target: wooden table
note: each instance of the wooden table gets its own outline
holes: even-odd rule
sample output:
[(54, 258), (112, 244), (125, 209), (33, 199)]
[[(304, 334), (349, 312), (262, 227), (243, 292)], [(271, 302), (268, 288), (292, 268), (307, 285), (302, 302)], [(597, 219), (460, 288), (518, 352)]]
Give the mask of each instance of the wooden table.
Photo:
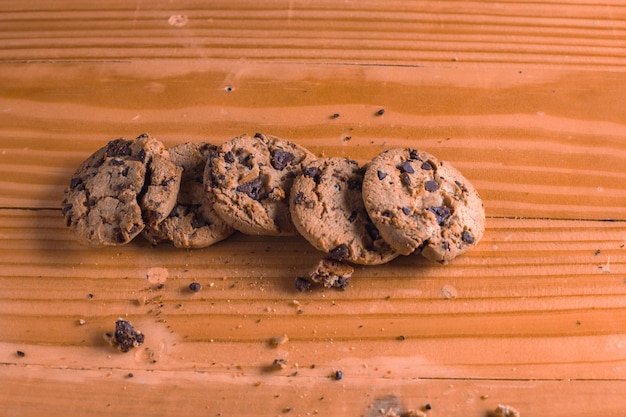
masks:
[[(0, 1), (0, 416), (88, 416), (111, 415), (180, 416), (380, 416), (385, 415), (490, 416), (500, 403), (516, 408), (522, 416), (624, 416), (626, 399), (626, 6), (619, 1), (595, 2), (367, 1), (126, 1), (74, 2), (65, 0), (21, 2)], [(179, 250), (165, 244), (154, 247), (139, 238), (127, 246), (94, 250), (80, 245), (65, 225), (60, 210), (63, 190), (80, 162), (110, 139), (149, 132), (167, 145), (205, 140), (218, 144), (242, 133), (263, 132), (293, 140), (321, 156), (346, 156), (364, 162), (390, 146), (416, 146), (452, 163), (470, 179), (483, 197), (488, 218), (486, 234), (477, 248), (444, 267), (414, 256), (400, 258), (384, 266), (358, 267), (346, 292), (317, 288), (301, 294), (293, 285), (321, 256), (303, 239), (238, 236), (203, 250)], [(121, 316), (145, 333), (145, 344), (122, 354), (102, 339)], [(204, 286), (197, 294), (186, 289), (195, 280)], [(287, 343), (272, 345), (272, 338), (286, 334)]]

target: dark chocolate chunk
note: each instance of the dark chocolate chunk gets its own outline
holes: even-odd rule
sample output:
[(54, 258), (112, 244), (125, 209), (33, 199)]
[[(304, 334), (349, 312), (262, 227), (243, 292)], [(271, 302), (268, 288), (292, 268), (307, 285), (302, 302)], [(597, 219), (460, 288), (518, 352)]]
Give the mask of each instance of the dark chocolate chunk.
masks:
[(358, 179), (351, 179), (349, 180), (348, 181), (348, 188), (351, 190), (361, 190), (362, 182)]
[(421, 169), (426, 170), (433, 170), (433, 166), (427, 161), (426, 161), (421, 165)]
[(62, 209), (62, 214), (63, 216), (67, 215), (67, 214), (73, 207), (73, 205), (71, 204), (65, 204)]
[(144, 340), (144, 335), (140, 332), (135, 330), (131, 323), (129, 321), (122, 319), (116, 320), (116, 326), (114, 335), (114, 339), (117, 344), (122, 352), (127, 352), (133, 347), (143, 344)]
[(82, 184), (83, 184), (82, 180), (78, 178), (72, 178), (70, 182), (70, 187), (71, 189), (75, 189)]
[(376, 115), (380, 116), (384, 115), (385, 111), (385, 110), (386, 109), (383, 108), (379, 109), (376, 113)]
[(378, 169), (377, 174), (379, 180), (383, 180), (387, 175), (388, 174), (383, 171), (379, 170)]
[(380, 233), (376, 227), (371, 223), (367, 223), (365, 226), (366, 229), (368, 234), (373, 241), (379, 240), (381, 238)]
[(439, 186), (437, 182), (432, 180), (429, 180), (425, 182), (425, 187), (426, 191), (433, 192), (438, 190), (439, 188)]
[(333, 283), (332, 286), (334, 288), (338, 288), (344, 290), (349, 286), (350, 281), (350, 277), (339, 276)]
[(411, 185), (411, 179), (409, 174), (405, 172), (405, 173), (400, 174), (400, 179), (403, 184), (407, 185)]
[(302, 292), (307, 290), (311, 288), (312, 283), (310, 281), (303, 277), (297, 277), (295, 282), (295, 286), (298, 291)]
[(420, 160), (421, 162), (421, 158), (419, 156), (419, 151), (415, 149), (411, 149), (409, 152), (409, 155), (410, 159), (415, 160)]
[(132, 151), (131, 146), (132, 142), (121, 138), (109, 142), (107, 146), (106, 153), (107, 157), (126, 156), (131, 155)]
[(25, 357), (25, 352), (20, 350), (18, 350), (17, 352), (16, 350), (16, 355), (20, 357)]
[(343, 372), (341, 370), (337, 370), (334, 375), (334, 379), (338, 381), (342, 379), (343, 377)]
[(299, 204), (306, 200), (303, 192), (299, 192), (295, 195), (294, 199), (294, 203), (296, 204)]
[(401, 172), (407, 173), (410, 174), (414, 173), (414, 170), (410, 162), (408, 161), (404, 161), (406, 162), (403, 162), (400, 168)]
[(199, 216), (194, 216), (191, 221), (191, 226), (196, 229), (201, 228), (208, 225), (204, 218), (198, 217)]
[(405, 207), (402, 208), (402, 212), (406, 215), (410, 215), (412, 211), (410, 208), (405, 206)]
[(236, 187), (236, 191), (245, 193), (249, 197), (253, 199), (258, 201), (261, 197), (261, 192), (263, 183), (261, 177), (258, 177), (253, 180), (249, 182), (240, 185)]
[(341, 244), (332, 249), (329, 253), (329, 258), (331, 259), (340, 261), (346, 258), (350, 255), (349, 247), (345, 244)]
[(235, 158), (232, 152), (230, 151), (229, 151), (224, 154), (224, 161), (228, 163), (233, 163), (235, 162)]
[(443, 226), (445, 222), (451, 214), (450, 210), (446, 207), (440, 206), (436, 206), (438, 207), (431, 207), (426, 210), (428, 210), (434, 214), (435, 214), (438, 225)]
[(196, 282), (193, 282), (189, 284), (189, 290), (191, 290), (193, 292), (198, 292), (202, 289), (202, 285), (200, 283)]
[(473, 244), (475, 240), (474, 239), (473, 235), (468, 231), (463, 231), (462, 234), (461, 239), (462, 237), (462, 241), (468, 244)]
[(281, 171), (295, 159), (295, 155), (293, 153), (284, 151), (282, 149), (276, 148), (272, 153), (270, 164), (276, 169)]

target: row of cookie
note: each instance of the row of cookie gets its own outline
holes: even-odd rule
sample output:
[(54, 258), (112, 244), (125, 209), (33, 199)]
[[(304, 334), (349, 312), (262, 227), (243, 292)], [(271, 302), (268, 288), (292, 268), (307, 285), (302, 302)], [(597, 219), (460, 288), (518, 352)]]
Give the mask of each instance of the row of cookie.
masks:
[(480, 198), (469, 182), (455, 169), (426, 153), (410, 149), (391, 149), (374, 158), (365, 168), (346, 158), (317, 158), (308, 150), (291, 142), (267, 135), (257, 134), (252, 137), (245, 135), (233, 139), (218, 147), (204, 143), (187, 143), (166, 150), (156, 139), (143, 135), (134, 140), (117, 139), (95, 153), (77, 169), (66, 192), (62, 210), (67, 223), (83, 241), (92, 245), (114, 245), (126, 243), (141, 233), (155, 244), (166, 239), (178, 247), (204, 247), (226, 238), (236, 230), (252, 235), (302, 235), (314, 246), (334, 259), (361, 264), (380, 264), (418, 250), (431, 259), (445, 263), (476, 244), (484, 231), (484, 212)]

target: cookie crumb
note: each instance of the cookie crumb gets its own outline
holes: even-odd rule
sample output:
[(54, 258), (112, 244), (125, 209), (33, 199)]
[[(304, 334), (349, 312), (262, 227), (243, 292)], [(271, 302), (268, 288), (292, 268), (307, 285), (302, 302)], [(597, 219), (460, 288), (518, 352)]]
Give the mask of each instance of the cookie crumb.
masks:
[(140, 346), (144, 341), (144, 336), (140, 331), (136, 330), (130, 322), (122, 318), (121, 318), (116, 321), (116, 327), (114, 333), (105, 333), (104, 337), (111, 345), (116, 346), (122, 352), (127, 352), (132, 348)]
[(340, 114), (339, 113), (335, 113), (330, 116), (331, 119), (336, 119), (340, 117)]
[(79, 319), (75, 322), (79, 325), (82, 326), (86, 324), (86, 321), (83, 319)]
[(345, 290), (350, 283), (350, 279), (354, 271), (353, 267), (340, 261), (328, 258), (324, 258), (311, 270), (309, 276), (312, 282), (321, 284), (327, 288), (337, 288)]
[(16, 353), (17, 356), (20, 357), (25, 357), (25, 352), (20, 350), (17, 350)]
[(334, 374), (333, 376), (334, 380), (338, 381), (343, 379), (343, 372), (341, 370), (337, 370)]
[(281, 358), (282, 359), (275, 359), (273, 362), (273, 368), (278, 370), (285, 369), (287, 365), (286, 362), (286, 360)]
[(378, 116), (380, 116), (384, 115), (385, 111), (385, 110), (386, 109), (382, 108), (380, 109), (376, 112), (377, 117)]
[(519, 411), (512, 407), (511, 406), (499, 404), (495, 410), (493, 416), (494, 417), (520, 417), (520, 415)]
[(298, 291), (303, 292), (309, 290), (312, 284), (310, 281), (303, 277), (297, 277), (295, 281), (295, 287)]
[(284, 335), (277, 336), (271, 339), (270, 342), (273, 346), (280, 346), (288, 342), (289, 340), (288, 336), (286, 334), (282, 334)]

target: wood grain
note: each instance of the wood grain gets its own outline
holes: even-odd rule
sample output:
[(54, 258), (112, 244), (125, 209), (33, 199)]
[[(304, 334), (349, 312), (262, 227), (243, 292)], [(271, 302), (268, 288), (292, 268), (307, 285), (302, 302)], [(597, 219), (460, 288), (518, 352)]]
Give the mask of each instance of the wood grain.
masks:
[[(0, 416), (140, 414), (159, 416), (271, 416), (350, 415), (372, 417), (422, 410), (429, 416), (491, 416), (497, 404), (510, 404), (525, 416), (622, 416), (626, 407), (626, 138), (625, 82), (626, 8), (621, 2), (533, 1), (359, 2), (315, 1), (201, 1), (0, 2), (0, 378)], [(293, 282), (323, 256), (301, 238), (236, 236), (203, 250), (179, 250), (165, 244), (153, 247), (141, 239), (119, 248), (94, 249), (81, 246), (65, 226), (60, 210), (63, 191), (79, 163), (109, 140), (149, 132), (169, 145), (204, 139), (217, 144), (242, 133), (259, 131), (289, 138), (321, 156), (346, 156), (364, 162), (390, 146), (416, 146), (451, 162), (473, 182), (486, 203), (487, 231), (477, 248), (444, 267), (414, 256), (402, 257), (382, 266), (357, 267), (348, 290), (297, 291)], [(145, 344), (125, 355), (108, 345), (102, 334), (113, 330), (117, 317), (127, 318), (147, 336)], [(275, 347), (270, 340), (287, 334), (288, 342)], [(191, 281), (203, 284), (198, 294), (187, 290)]]

